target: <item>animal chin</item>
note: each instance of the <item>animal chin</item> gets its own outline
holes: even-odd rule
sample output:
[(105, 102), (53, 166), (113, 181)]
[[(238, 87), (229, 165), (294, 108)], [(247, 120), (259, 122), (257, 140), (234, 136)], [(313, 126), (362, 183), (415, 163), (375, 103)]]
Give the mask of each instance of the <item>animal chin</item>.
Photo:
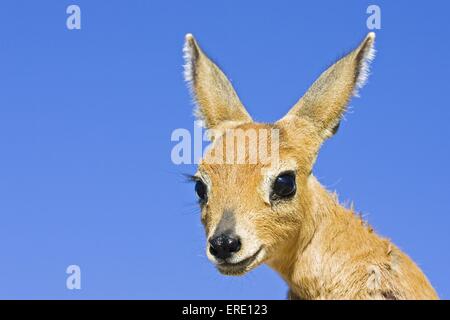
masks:
[(224, 262), (216, 265), (219, 272), (225, 275), (236, 276), (242, 275), (248, 272), (256, 267), (261, 264), (264, 258), (264, 252), (263, 247), (260, 247), (254, 254), (236, 263), (232, 263)]

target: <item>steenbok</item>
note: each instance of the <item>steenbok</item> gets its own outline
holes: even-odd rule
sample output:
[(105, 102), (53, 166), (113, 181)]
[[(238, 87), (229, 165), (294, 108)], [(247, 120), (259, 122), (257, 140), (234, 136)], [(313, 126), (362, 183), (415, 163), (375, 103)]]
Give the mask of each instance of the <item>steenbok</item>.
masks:
[[(374, 33), (369, 33), (357, 48), (328, 68), (283, 118), (272, 124), (255, 123), (243, 106), (227, 77), (203, 52), (192, 35), (187, 34), (184, 50), (186, 62), (185, 74), (197, 106), (196, 114), (211, 131), (212, 143), (199, 164), (198, 171), (193, 177), (202, 212), (201, 217), (207, 236), (207, 255), (221, 273), (228, 275), (242, 275), (264, 262), (278, 272), (289, 286), (289, 299), (437, 299), (437, 295), (424, 274), (409, 257), (388, 240), (379, 236), (354, 211), (339, 204), (336, 195), (329, 193), (312, 174), (312, 169), (322, 143), (336, 132), (349, 101), (363, 85), (367, 77), (369, 64), (374, 55)], [(263, 140), (277, 147), (271, 150), (270, 161), (263, 161), (253, 156)], [(237, 130), (244, 133), (238, 143), (232, 133)]]

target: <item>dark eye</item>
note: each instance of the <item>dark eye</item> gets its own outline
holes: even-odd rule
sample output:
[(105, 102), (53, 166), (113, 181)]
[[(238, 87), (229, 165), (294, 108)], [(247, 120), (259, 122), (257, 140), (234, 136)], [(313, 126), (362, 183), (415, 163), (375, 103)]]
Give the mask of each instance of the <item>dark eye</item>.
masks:
[(195, 191), (199, 198), (201, 202), (206, 202), (207, 198), (207, 188), (205, 184), (201, 180), (197, 180), (195, 184)]
[(278, 176), (273, 183), (272, 192), (271, 198), (274, 199), (286, 198), (294, 195), (296, 190), (295, 176), (293, 172), (289, 172), (287, 173), (283, 173)]

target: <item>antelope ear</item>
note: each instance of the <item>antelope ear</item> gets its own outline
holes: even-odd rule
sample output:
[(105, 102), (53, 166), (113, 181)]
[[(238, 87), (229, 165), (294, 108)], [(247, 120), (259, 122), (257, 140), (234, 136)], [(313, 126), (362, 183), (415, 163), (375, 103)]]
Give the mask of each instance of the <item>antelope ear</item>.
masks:
[(219, 130), (231, 125), (235, 125), (241, 123), (251, 122), (252, 119), (243, 106), (231, 84), (225, 75), (203, 52), (192, 35), (188, 33), (185, 38), (185, 44), (183, 49), (185, 61), (184, 72), (185, 79), (188, 83), (197, 106), (195, 114), (198, 118), (204, 121), (205, 126), (209, 129), (214, 129)]
[(282, 120), (288, 120), (293, 116), (307, 119), (313, 123), (323, 140), (331, 136), (336, 132), (347, 105), (352, 96), (357, 96), (358, 90), (365, 84), (369, 70), (369, 65), (373, 58), (375, 51), (373, 47), (375, 38), (375, 34), (371, 32), (365, 38), (357, 48), (338, 61), (321, 74), (305, 94), (295, 105)]

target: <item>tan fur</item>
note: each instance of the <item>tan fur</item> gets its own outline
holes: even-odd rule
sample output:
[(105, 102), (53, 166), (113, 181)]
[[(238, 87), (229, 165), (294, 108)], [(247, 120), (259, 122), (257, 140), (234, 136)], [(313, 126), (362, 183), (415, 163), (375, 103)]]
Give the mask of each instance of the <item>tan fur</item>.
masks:
[[(219, 269), (223, 274), (236, 275), (244, 274), (264, 262), (279, 273), (289, 286), (289, 299), (436, 299), (437, 295), (425, 276), (412, 260), (388, 240), (377, 235), (355, 212), (340, 205), (336, 196), (325, 190), (311, 173), (319, 149), (324, 140), (332, 135), (342, 116), (349, 100), (365, 80), (367, 69), (373, 53), (374, 34), (370, 33), (357, 48), (325, 71), (287, 115), (275, 124), (262, 124), (253, 122), (223, 73), (201, 50), (191, 34), (186, 37), (186, 79), (190, 82), (200, 117), (205, 120), (208, 128), (218, 129), (222, 132), (227, 129), (278, 129), (280, 142), (279, 151), (279, 161), (275, 165), (261, 164), (229, 164), (212, 163), (211, 158), (224, 147), (227, 137), (223, 134), (218, 136), (200, 164), (196, 176), (208, 185), (208, 201), (202, 207), (202, 220), (208, 238), (213, 233), (225, 210), (232, 210), (235, 216), (237, 232), (242, 239), (242, 248), (233, 258), (236, 263), (256, 253), (255, 261), (242, 268)], [(293, 199), (272, 203), (268, 197), (271, 182), (280, 172), (291, 170), (295, 172), (297, 190)], [(214, 259), (207, 251), (208, 257), (215, 263)]]

